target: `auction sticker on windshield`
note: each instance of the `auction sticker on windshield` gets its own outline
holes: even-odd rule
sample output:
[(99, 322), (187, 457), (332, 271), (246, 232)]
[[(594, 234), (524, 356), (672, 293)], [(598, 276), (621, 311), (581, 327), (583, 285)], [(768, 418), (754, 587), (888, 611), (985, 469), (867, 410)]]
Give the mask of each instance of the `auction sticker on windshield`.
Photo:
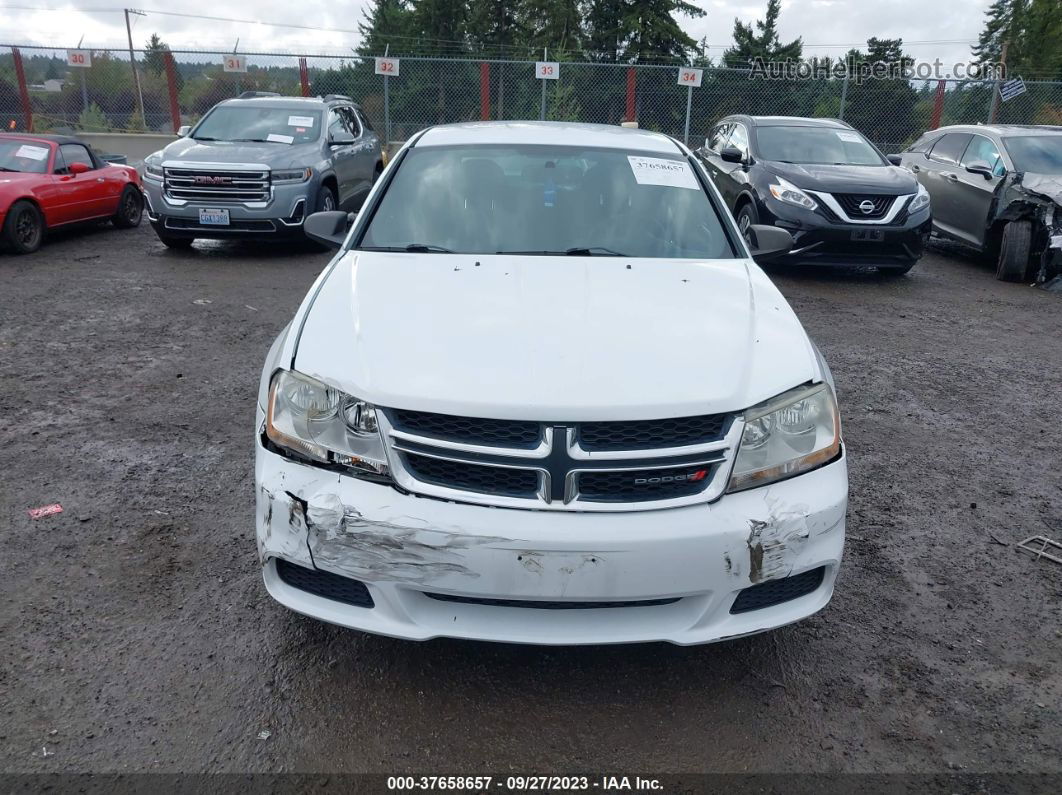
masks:
[(699, 190), (700, 187), (688, 163), (669, 159), (635, 156), (627, 156), (636, 180), (639, 184), (661, 186), (685, 188)]
[(45, 160), (49, 153), (48, 148), (29, 145), (21, 145), (14, 155), (17, 157), (27, 158), (39, 161)]
[(861, 143), (862, 139), (858, 133), (851, 132), (839, 131), (836, 134), (839, 139), (845, 142), (856, 143)]
[(280, 134), (271, 133), (267, 135), (267, 141), (289, 144), (293, 143), (295, 136)]
[(288, 117), (288, 125), (292, 127), (312, 127), (314, 124), (314, 118), (310, 116), (301, 116), (293, 115)]

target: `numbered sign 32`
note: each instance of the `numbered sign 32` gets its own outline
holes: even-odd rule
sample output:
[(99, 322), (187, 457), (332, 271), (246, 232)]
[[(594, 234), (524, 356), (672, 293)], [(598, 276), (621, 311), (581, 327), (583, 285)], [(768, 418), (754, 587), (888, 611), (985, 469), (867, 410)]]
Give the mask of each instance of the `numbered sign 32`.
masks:
[(540, 79), (548, 79), (555, 80), (559, 79), (559, 62), (537, 62), (535, 68), (536, 77)]
[(223, 68), (224, 72), (232, 72), (243, 73), (247, 72), (246, 57), (234, 54), (225, 56), (223, 62)]
[(375, 73), (390, 76), (398, 76), (400, 68), (400, 59), (394, 58), (389, 58), (377, 57), (375, 60)]
[(693, 87), (700, 87), (702, 82), (703, 70), (691, 68), (679, 68), (677, 85), (683, 85)]
[(84, 68), (90, 68), (92, 62), (91, 55), (91, 51), (87, 50), (67, 50), (67, 62), (69, 67)]

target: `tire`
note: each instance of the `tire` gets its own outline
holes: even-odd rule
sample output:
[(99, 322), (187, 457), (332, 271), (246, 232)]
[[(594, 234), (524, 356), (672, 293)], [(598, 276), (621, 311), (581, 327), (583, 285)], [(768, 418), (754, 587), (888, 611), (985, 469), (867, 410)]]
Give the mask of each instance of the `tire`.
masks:
[(29, 201), (21, 200), (13, 203), (7, 214), (2, 233), (2, 237), (12, 251), (17, 254), (29, 254), (38, 250), (43, 240), (45, 226), (43, 217), (37, 206)]
[(374, 169), (372, 180), (372, 184), (375, 184), (381, 175), (384, 167), (382, 163), (377, 163)]
[(758, 214), (753, 203), (749, 202), (742, 206), (737, 214), (736, 219), (739, 230), (750, 247), (753, 245), (748, 231), (749, 226), (759, 223)]
[(140, 225), (143, 215), (144, 201), (143, 196), (137, 188), (128, 184), (123, 190), (119, 200), (118, 210), (112, 218), (114, 226), (120, 228), (134, 228)]
[(189, 249), (192, 245), (195, 239), (188, 237), (177, 237), (166, 235), (156, 231), (158, 238), (167, 248), (176, 249)]
[(916, 264), (918, 260), (912, 260), (902, 265), (894, 266), (878, 266), (878, 273), (886, 277), (900, 277), (906, 275)]
[(338, 201), (334, 190), (326, 185), (322, 185), (317, 194), (315, 206), (316, 212), (333, 211), (338, 209)]
[(1012, 221), (1004, 228), (997, 263), (996, 276), (1000, 281), (1017, 282), (1026, 280), (1030, 269), (1030, 256), (1032, 237), (1032, 226), (1030, 221)]

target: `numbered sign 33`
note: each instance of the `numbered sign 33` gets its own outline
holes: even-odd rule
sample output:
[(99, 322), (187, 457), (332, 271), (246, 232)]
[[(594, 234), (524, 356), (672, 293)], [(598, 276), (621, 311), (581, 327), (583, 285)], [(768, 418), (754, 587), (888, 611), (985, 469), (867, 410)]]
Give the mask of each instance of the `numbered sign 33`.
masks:
[(535, 66), (535, 73), (537, 78), (542, 79), (548, 79), (555, 80), (559, 79), (559, 62), (537, 62)]
[(375, 73), (395, 77), (399, 75), (400, 65), (399, 59), (395, 58), (387, 58), (377, 57), (375, 60)]
[(247, 72), (246, 57), (238, 55), (225, 55), (223, 62), (223, 68), (224, 72), (234, 72), (243, 73)]
[(91, 57), (91, 51), (85, 50), (67, 50), (67, 62), (69, 67), (86, 68), (91, 67), (92, 60)]
[(694, 87), (700, 87), (702, 82), (703, 70), (692, 68), (679, 68), (677, 84)]

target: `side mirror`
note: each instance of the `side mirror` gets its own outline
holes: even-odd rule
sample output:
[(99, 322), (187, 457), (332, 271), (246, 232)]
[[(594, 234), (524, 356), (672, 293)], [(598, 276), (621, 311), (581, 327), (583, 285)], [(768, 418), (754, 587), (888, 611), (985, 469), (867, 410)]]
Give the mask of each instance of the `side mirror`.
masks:
[(342, 247), (346, 237), (348, 228), (349, 213), (341, 211), (327, 211), (310, 214), (303, 223), (303, 230), (305, 235), (313, 240), (329, 247), (338, 249)]
[(976, 162), (966, 166), (966, 171), (975, 174), (980, 174), (987, 180), (991, 180), (994, 176), (991, 168), (986, 163)]
[(722, 149), (720, 156), (724, 162), (737, 163), (743, 163), (743, 155), (740, 149), (728, 146)]
[(83, 174), (91, 170), (90, 165), (80, 162), (73, 162), (68, 167), (70, 174), (75, 175)]
[(178, 137), (186, 137), (190, 133), (191, 127), (190, 125), (182, 125), (178, 128), (176, 133)]
[(704, 143), (703, 149), (706, 151), (711, 151), (710, 148), (711, 139), (706, 137)]
[(790, 233), (786, 230), (775, 226), (754, 224), (749, 226), (747, 230), (752, 256), (756, 262), (765, 262), (783, 256), (791, 250), (794, 242)]
[(341, 146), (353, 144), (356, 139), (354, 135), (346, 131), (338, 131), (329, 138), (329, 146)]
[(897, 166), (902, 166), (902, 154), (890, 154), (885, 157), (892, 165)]

